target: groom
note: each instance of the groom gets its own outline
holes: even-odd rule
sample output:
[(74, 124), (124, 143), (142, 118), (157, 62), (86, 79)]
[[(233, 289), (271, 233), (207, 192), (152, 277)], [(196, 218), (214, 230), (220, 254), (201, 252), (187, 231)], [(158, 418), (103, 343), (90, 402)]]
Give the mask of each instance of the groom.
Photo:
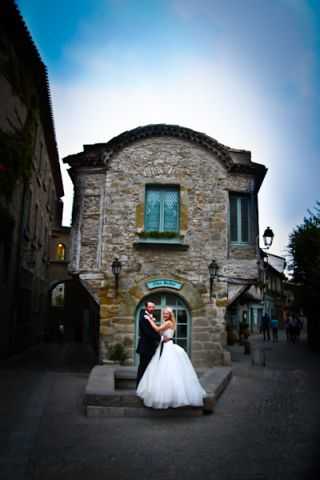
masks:
[(136, 352), (140, 355), (140, 361), (137, 374), (137, 387), (151, 359), (152, 358), (161, 339), (161, 337), (152, 327), (149, 322), (147, 318), (149, 316), (153, 317), (153, 313), (155, 309), (155, 304), (151, 302), (147, 302), (145, 305), (145, 309), (141, 309), (139, 320), (139, 334), (140, 336)]

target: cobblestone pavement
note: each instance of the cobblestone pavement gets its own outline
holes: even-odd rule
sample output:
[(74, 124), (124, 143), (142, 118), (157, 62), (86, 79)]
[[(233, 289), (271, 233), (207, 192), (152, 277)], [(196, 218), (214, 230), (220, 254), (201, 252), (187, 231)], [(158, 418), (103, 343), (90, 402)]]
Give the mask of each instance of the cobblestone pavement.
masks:
[(243, 355), (243, 347), (229, 347), (232, 353), (234, 376), (217, 405), (215, 415), (191, 418), (86, 418), (83, 414), (81, 401), (88, 374), (82, 363), (81, 369), (64, 369), (54, 364), (52, 350), (49, 364), (43, 352), (39, 364), (39, 351), (6, 363), (0, 370), (1, 391), (0, 402), (1, 427), (0, 434), (0, 480), (52, 480), (139, 479), (143, 480), (203, 478), (221, 480), (320, 480), (320, 384), (319, 380), (320, 354), (309, 351), (305, 343), (289, 344), (281, 337), (278, 344), (264, 343), (258, 337), (252, 340), (258, 348), (266, 348), (267, 367), (252, 366), (250, 356)]

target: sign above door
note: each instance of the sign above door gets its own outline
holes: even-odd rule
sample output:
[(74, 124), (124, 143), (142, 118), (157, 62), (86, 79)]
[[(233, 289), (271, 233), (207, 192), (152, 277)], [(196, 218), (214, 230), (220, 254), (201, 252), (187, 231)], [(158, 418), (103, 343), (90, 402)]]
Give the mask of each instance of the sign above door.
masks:
[(165, 287), (166, 288), (170, 288), (179, 290), (181, 289), (183, 285), (182, 283), (175, 280), (167, 279), (156, 279), (158, 280), (153, 280), (146, 282), (146, 285), (148, 289), (161, 288)]

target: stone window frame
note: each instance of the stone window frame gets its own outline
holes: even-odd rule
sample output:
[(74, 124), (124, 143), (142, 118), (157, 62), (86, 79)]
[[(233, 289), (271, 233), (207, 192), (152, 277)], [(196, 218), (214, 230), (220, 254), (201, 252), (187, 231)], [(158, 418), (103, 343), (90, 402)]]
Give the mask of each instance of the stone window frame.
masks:
[[(159, 247), (163, 248), (183, 250), (187, 250), (190, 246), (185, 243), (185, 235), (187, 234), (189, 226), (189, 202), (187, 188), (182, 184), (176, 181), (171, 182), (166, 179), (166, 181), (147, 181), (140, 190), (136, 206), (136, 239), (138, 240), (133, 243), (134, 248), (155, 248)], [(179, 213), (179, 233), (174, 238), (152, 238), (144, 231), (145, 191), (147, 185), (157, 185), (167, 187), (177, 186), (180, 192), (179, 203), (180, 212)]]
[[(172, 233), (175, 232), (177, 236), (180, 234), (180, 203), (181, 205), (180, 198), (180, 185), (176, 184), (166, 184), (150, 183), (146, 183), (145, 186), (145, 191), (144, 196), (145, 194), (144, 207), (144, 231), (148, 236), (148, 231), (146, 228), (146, 219), (147, 197), (147, 191), (153, 189), (159, 191), (163, 194), (163, 192), (175, 189), (178, 194), (177, 217), (178, 217), (176, 230), (172, 230)], [(166, 232), (164, 229), (164, 221), (163, 202), (162, 198), (160, 208), (159, 229), (154, 232), (156, 232), (163, 235), (165, 238)], [(168, 235), (169, 238), (169, 232)]]

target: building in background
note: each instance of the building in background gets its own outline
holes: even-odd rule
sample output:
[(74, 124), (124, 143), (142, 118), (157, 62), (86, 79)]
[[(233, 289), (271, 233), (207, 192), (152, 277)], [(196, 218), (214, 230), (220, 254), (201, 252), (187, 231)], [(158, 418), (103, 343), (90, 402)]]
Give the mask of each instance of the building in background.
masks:
[(260, 248), (260, 275), (254, 282), (249, 282), (240, 289), (237, 289), (233, 295), (234, 284), (230, 287), (230, 291), (227, 314), (228, 325), (238, 334), (241, 322), (246, 323), (250, 332), (255, 333), (260, 332), (262, 315), (265, 311), (271, 318), (275, 318), (279, 320), (279, 327), (283, 328), (285, 316), (285, 311), (287, 308), (287, 297), (285, 291), (285, 287), (287, 279), (284, 273), (286, 265), (285, 258), (269, 253), (263, 252)]
[[(206, 135), (183, 127), (161, 124), (140, 127), (122, 134), (105, 143), (84, 146), (84, 151), (63, 159), (72, 167), (69, 171), (75, 187), (72, 228), (70, 272), (78, 277), (95, 296), (100, 303), (100, 347), (102, 356), (108, 357), (111, 347), (119, 343), (126, 349), (130, 364), (137, 363), (135, 352), (138, 336), (138, 320), (140, 310), (148, 299), (156, 304), (156, 316), (160, 320), (164, 308), (171, 305), (177, 318), (176, 342), (186, 349), (196, 367), (227, 363), (229, 359), (224, 349), (226, 341), (226, 312), (230, 291), (234, 295), (249, 283), (256, 283), (258, 278), (257, 257), (258, 219), (257, 196), (266, 171), (264, 166), (251, 161), (251, 152), (229, 148)], [(210, 282), (208, 267), (214, 258), (219, 274), (212, 274)], [(237, 278), (237, 284), (232, 286), (232, 278)]]
[(284, 311), (286, 303), (285, 288), (285, 282), (288, 280), (285, 274), (286, 262), (285, 258), (269, 253), (267, 253), (267, 258), (268, 260), (265, 266), (265, 284), (263, 302), (265, 311), (269, 314), (270, 318), (276, 318), (279, 322), (279, 328), (283, 328), (284, 324)]
[(36, 47), (14, 1), (10, 0), (2, 0), (0, 11), (0, 203), (0, 315), (1, 321), (0, 356), (4, 357), (12, 353), (17, 352), (41, 340), (44, 335), (47, 317), (48, 293), (48, 254), (49, 240), (52, 229), (61, 224), (63, 187), (58, 157), (47, 72)]
[[(70, 256), (70, 227), (59, 226), (53, 229), (50, 240), (49, 253), (48, 282), (48, 312), (45, 325), (45, 341), (52, 343), (60, 343), (72, 345), (67, 351), (70, 357), (71, 352), (83, 360), (87, 358), (88, 363), (98, 360), (99, 316), (99, 305), (97, 300), (91, 292), (85, 288), (78, 276), (70, 274), (68, 269)], [(74, 344), (77, 344), (76, 351), (74, 351)]]
[(247, 324), (250, 333), (255, 333), (260, 330), (261, 320), (263, 312), (263, 290), (257, 281), (255, 281), (244, 286), (233, 295), (229, 297), (227, 312), (227, 322), (229, 327), (237, 333), (240, 331), (240, 323)]

